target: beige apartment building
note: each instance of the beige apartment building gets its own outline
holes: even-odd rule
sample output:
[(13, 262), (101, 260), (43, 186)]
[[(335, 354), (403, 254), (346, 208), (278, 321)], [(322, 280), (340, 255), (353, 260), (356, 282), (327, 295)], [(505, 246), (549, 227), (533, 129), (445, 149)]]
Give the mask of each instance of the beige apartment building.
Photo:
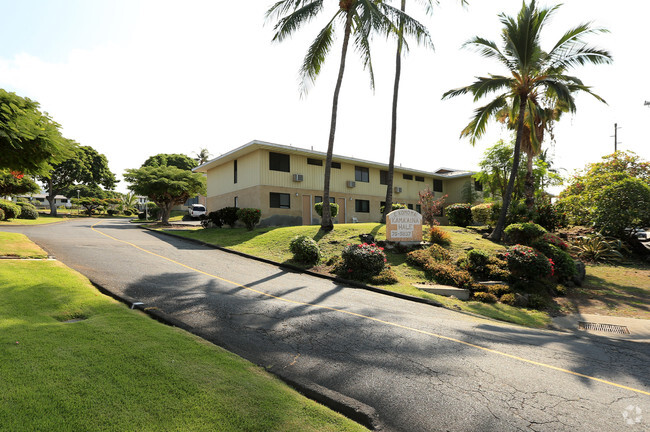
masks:
[[(320, 218), (314, 209), (314, 204), (322, 201), (326, 153), (254, 140), (197, 167), (193, 171), (207, 173), (207, 211), (214, 211), (227, 206), (260, 208), (261, 212), (261, 225), (297, 225), (320, 224)], [(330, 200), (339, 204), (339, 215), (334, 219), (335, 223), (376, 222), (381, 218), (380, 207), (385, 204), (387, 164), (334, 155), (332, 161), (330, 188)], [(429, 187), (437, 197), (448, 195), (445, 204), (461, 202), (464, 188), (482, 189), (472, 178), (472, 172), (446, 169), (429, 172), (395, 166), (393, 202), (406, 204), (411, 209), (419, 211), (419, 192)]]

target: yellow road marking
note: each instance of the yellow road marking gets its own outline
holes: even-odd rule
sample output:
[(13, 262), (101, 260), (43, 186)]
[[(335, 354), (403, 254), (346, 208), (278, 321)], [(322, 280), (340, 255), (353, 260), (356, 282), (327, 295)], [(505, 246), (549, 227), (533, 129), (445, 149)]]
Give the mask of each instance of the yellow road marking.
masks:
[(390, 326), (434, 337), (456, 343), (498, 355), (541, 367), (576, 376), (634, 392), (650, 396), (650, 392), (645, 391), (622, 385), (609, 381), (576, 372), (555, 366), (531, 360), (457, 339), (419, 329), (414, 328), (357, 313), (331, 307), (293, 300), (273, 295), (203, 271), (189, 266), (164, 256), (160, 255), (129, 242), (115, 238), (94, 228), (97, 225), (102, 222), (98, 222), (91, 226), (92, 230), (98, 233), (118, 242), (124, 243), (144, 252), (168, 261), (190, 270), (204, 275), (245, 289), (267, 297), (286, 302), (328, 310), (353, 316), (369, 320)]

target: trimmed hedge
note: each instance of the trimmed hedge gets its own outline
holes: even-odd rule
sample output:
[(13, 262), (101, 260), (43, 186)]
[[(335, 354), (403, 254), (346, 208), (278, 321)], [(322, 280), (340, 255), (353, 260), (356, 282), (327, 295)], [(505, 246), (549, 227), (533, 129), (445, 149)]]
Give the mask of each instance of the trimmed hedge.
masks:
[(507, 226), (504, 231), (506, 241), (511, 244), (516, 244), (529, 245), (533, 242), (547, 233), (547, 230), (538, 224), (528, 222), (526, 223), (516, 223)]
[(472, 217), (471, 204), (462, 204), (453, 204), (445, 208), (445, 214), (447, 215), (450, 225), (465, 227), (472, 223)]
[[(330, 209), (331, 217), (333, 218), (337, 216), (338, 214), (339, 208), (338, 204), (334, 203), (330, 203)], [(314, 209), (315, 209), (318, 215), (322, 217), (322, 210), (323, 204), (324, 203), (320, 202), (314, 205)]]
[(10, 201), (4, 200), (0, 200), (0, 207), (4, 212), (5, 216), (5, 220), (14, 219), (19, 217), (21, 212), (21, 207), (17, 205)]
[(321, 251), (316, 241), (306, 235), (302, 235), (294, 238), (290, 241), (289, 248), (293, 255), (293, 260), (309, 264), (315, 264), (319, 262), (321, 258)]
[(486, 225), (494, 223), (492, 216), (492, 211), (493, 203), (482, 203), (484, 204), (479, 204), (471, 208), (471, 212), (473, 221), (480, 225)]
[(254, 208), (240, 208), (237, 212), (237, 217), (246, 227), (250, 231), (259, 223), (261, 216), (261, 210)]

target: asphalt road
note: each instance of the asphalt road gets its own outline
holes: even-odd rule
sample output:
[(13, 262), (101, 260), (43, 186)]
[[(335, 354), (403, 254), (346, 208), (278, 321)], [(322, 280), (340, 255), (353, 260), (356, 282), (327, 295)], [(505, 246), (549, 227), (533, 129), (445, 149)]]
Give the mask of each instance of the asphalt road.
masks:
[(387, 430), (404, 431), (650, 431), (650, 345), (598, 337), (581, 338), (571, 334), (522, 328), (379, 294), (296, 273), (175, 238), (143, 230), (121, 220), (83, 219), (52, 225), (0, 228), (24, 233), (53, 256), (113, 292), (157, 308), (194, 328), (197, 334), (281, 375), (309, 380), (373, 407)]

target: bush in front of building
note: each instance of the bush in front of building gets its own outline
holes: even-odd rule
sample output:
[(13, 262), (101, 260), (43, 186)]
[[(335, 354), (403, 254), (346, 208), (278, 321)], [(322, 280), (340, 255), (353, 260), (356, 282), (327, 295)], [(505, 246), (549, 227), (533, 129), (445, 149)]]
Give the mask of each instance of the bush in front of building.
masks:
[[(339, 209), (339, 205), (335, 203), (330, 203), (330, 207), (331, 217), (336, 217), (338, 214)], [(318, 215), (322, 217), (322, 210), (323, 204), (324, 203), (320, 202), (314, 205), (314, 209), (315, 209)]]
[(6, 220), (5, 219), (5, 214), (3, 209), (1, 207), (0, 210), (0, 221)]
[[(392, 211), (398, 210), (401, 209), (406, 209), (409, 207), (405, 204), (397, 203), (392, 203), (391, 206)], [(385, 209), (385, 206), (381, 206), (380, 209), (380, 213), (383, 214)]]
[(321, 258), (321, 251), (316, 241), (305, 235), (301, 235), (292, 239), (289, 245), (290, 252), (292, 252), (294, 260), (300, 262), (308, 264), (317, 264)]
[(452, 204), (445, 208), (445, 214), (447, 215), (450, 225), (465, 227), (472, 223), (472, 217), (471, 204), (460, 204)]
[(475, 206), (471, 208), (471, 212), (473, 221), (480, 225), (490, 225), (495, 223), (492, 218), (492, 211), (493, 203), (483, 203)]
[(17, 205), (10, 201), (6, 200), (0, 200), (0, 207), (4, 212), (6, 220), (18, 218), (21, 212), (21, 208)]
[(21, 212), (18, 218), (21, 219), (29, 219), (34, 220), (38, 218), (39, 216), (37, 209), (34, 205), (28, 202), (24, 201), (18, 201), (16, 204), (21, 208)]
[(220, 214), (219, 215), (220, 219), (222, 220), (224, 225), (228, 225), (233, 228), (238, 219), (237, 211), (240, 210), (236, 207), (225, 207), (216, 211)]
[(363, 243), (361, 244), (348, 244), (344, 249), (342, 253), (342, 263), (339, 272), (345, 277), (362, 280), (366, 280), (374, 276), (379, 275), (384, 268), (387, 260), (382, 248), (373, 243)]
[(238, 220), (242, 222), (250, 232), (259, 222), (261, 217), (261, 210), (254, 208), (240, 208), (237, 212), (237, 216)]

